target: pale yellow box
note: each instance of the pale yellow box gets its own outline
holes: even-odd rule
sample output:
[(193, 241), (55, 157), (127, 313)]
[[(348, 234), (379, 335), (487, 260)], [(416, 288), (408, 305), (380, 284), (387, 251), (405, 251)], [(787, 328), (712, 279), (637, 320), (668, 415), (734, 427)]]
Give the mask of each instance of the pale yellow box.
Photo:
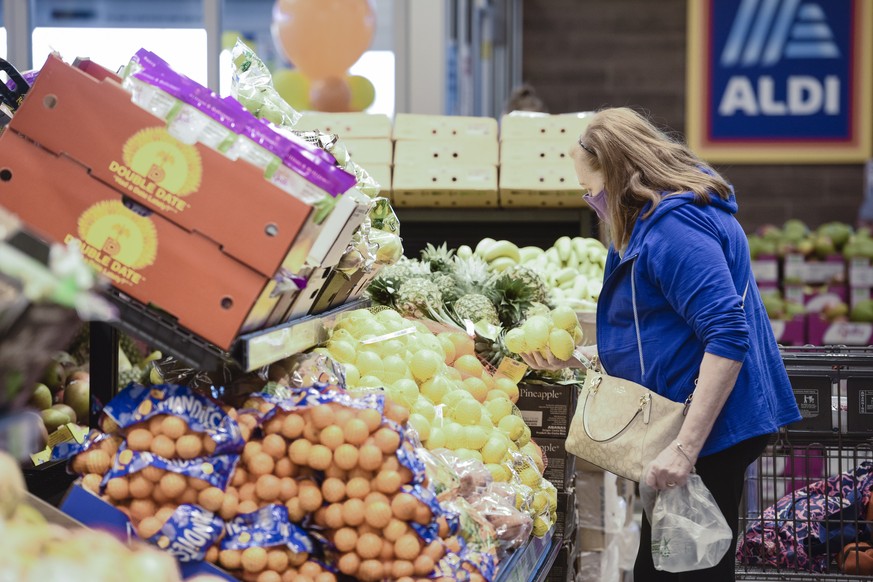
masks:
[(573, 164), (570, 155), (570, 151), (576, 141), (566, 137), (564, 138), (534, 139), (517, 139), (501, 140), (500, 145), (500, 165), (518, 164), (525, 165), (547, 163)]
[(496, 207), (498, 202), (497, 187), (497, 167), (492, 165), (452, 164), (454, 165), (395, 165), (393, 171), (392, 199), (396, 207)]
[(539, 139), (568, 138), (568, 149), (573, 141), (577, 140), (587, 126), (593, 114), (588, 112), (582, 113), (553, 115), (524, 112), (517, 112), (504, 115), (501, 120), (500, 135), (500, 140), (515, 139)]
[(392, 133), (391, 121), (389, 117), (383, 114), (347, 113), (303, 112), (302, 117), (294, 127), (295, 130), (304, 131), (318, 130), (327, 133), (337, 134), (341, 139), (370, 138), (390, 138)]
[(572, 164), (568, 161), (564, 163), (522, 164), (502, 164), (500, 168), (500, 204), (504, 207), (559, 207), (588, 208), (583, 199), (584, 191), (579, 184)]
[(443, 116), (399, 113), (395, 116), (393, 140), (408, 140), (454, 138), (477, 137), (481, 138), (490, 137), (497, 140), (498, 128), (496, 119), (487, 117)]
[(362, 166), (380, 186), (380, 196), (387, 198), (390, 198), (392, 186), (392, 169), (390, 165), (386, 164), (362, 164)]
[(384, 138), (365, 138), (343, 139), (341, 143), (345, 145), (353, 161), (367, 169), (373, 164), (384, 165), (390, 165), (393, 163), (394, 151), (394, 145), (392, 139), (383, 137)]
[(458, 163), (476, 165), (498, 165), (499, 151), (498, 142), (492, 137), (488, 138), (438, 139), (430, 140), (402, 140), (395, 142), (394, 164), (405, 165), (450, 164)]

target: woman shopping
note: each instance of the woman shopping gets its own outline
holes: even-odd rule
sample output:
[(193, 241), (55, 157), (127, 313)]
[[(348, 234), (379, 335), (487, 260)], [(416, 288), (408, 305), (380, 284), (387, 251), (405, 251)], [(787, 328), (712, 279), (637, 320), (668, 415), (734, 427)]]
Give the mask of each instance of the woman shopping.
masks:
[[(641, 479), (656, 490), (683, 486), (694, 469), (711, 492), (733, 532), (735, 546), (745, 469), (761, 454), (771, 433), (801, 418), (769, 322), (751, 271), (749, 251), (745, 234), (735, 218), (737, 203), (731, 185), (685, 146), (667, 136), (639, 114), (625, 107), (598, 111), (571, 152), (580, 185), (592, 194), (584, 197), (609, 232), (611, 241), (597, 313), (597, 355), (606, 374), (638, 383), (675, 402), (686, 402), (693, 393), (679, 436), (650, 461)], [(651, 528), (644, 514), (640, 548), (634, 568), (634, 579), (647, 582), (660, 580), (721, 582), (734, 580), (734, 552), (729, 550), (717, 567), (677, 574), (654, 570), (651, 553)], [(523, 355), (531, 367), (551, 369), (581, 365), (577, 359), (562, 361), (535, 353)]]

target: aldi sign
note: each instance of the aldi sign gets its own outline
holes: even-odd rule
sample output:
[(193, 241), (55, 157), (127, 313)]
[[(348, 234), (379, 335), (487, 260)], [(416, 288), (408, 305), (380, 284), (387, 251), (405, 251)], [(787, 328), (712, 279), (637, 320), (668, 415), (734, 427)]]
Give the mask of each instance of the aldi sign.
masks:
[(687, 131), (690, 144), (700, 156), (714, 162), (765, 163), (811, 163), (860, 162), (871, 156), (871, 122), (873, 63), (873, 0), (688, 0), (689, 20)]

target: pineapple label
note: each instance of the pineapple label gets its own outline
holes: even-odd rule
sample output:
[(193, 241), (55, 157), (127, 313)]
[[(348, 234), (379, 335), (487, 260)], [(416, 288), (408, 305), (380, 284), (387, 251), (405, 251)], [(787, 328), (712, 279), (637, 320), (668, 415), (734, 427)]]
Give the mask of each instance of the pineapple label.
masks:
[(146, 280), (140, 271), (153, 264), (156, 258), (158, 244), (156, 227), (151, 219), (139, 215), (126, 207), (119, 201), (102, 201), (90, 207), (78, 219), (78, 238), (69, 233), (65, 238), (65, 244), (73, 243), (77, 245), (88, 262), (94, 265), (117, 285), (136, 285)]
[(162, 126), (140, 130), (125, 142), (122, 151), (122, 163), (115, 160), (110, 162), (109, 169), (112, 173), (116, 184), (131, 195), (145, 201), (150, 205), (165, 212), (176, 213), (183, 211), (190, 207), (190, 203), (184, 199), (187, 195), (197, 191), (200, 186), (202, 174), (202, 164), (199, 152), (193, 145), (184, 144), (173, 137)]

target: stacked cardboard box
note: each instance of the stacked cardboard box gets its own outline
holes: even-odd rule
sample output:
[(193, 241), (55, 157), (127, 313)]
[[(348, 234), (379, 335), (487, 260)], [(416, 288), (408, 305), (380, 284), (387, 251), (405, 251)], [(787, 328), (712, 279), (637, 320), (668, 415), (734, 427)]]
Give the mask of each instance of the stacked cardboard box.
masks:
[(516, 113), (503, 116), (501, 123), (500, 144), (500, 205), (506, 207), (587, 207), (583, 200), (570, 156), (571, 149), (586, 127), (590, 117), (589, 113), (558, 115)]
[(350, 154), (352, 160), (364, 168), (381, 187), (381, 195), (390, 198), (391, 192), (393, 156), (392, 125), (388, 116), (382, 114), (305, 112), (294, 128), (302, 131), (315, 130), (339, 135)]
[(545, 477), (558, 489), (558, 504), (554, 535), (562, 537), (562, 548), (546, 580), (552, 582), (563, 582), (572, 581), (575, 575), (572, 567), (576, 550), (575, 545), (577, 518), (575, 483), (576, 457), (566, 451), (565, 443), (578, 398), (578, 387), (571, 385), (567, 386), (535, 383), (521, 383), (519, 387), (519, 397), (517, 405), (526, 423), (531, 429), (532, 439), (543, 451), (546, 462)]
[[(49, 241), (77, 244), (89, 262), (108, 277), (120, 291), (217, 346), (228, 350), (239, 334), (288, 320), (291, 305), (298, 297), (297, 287), (286, 274), (310, 280), (337, 264), (354, 230), (364, 220), (369, 199), (353, 190), (343, 195), (326, 221), (318, 221), (312, 205), (265, 179), (265, 171), (243, 159), (233, 159), (202, 143), (183, 143), (168, 130), (167, 121), (134, 104), (117, 76), (87, 60), (74, 67), (51, 55), (20, 108), (0, 139), (0, 156), (4, 161), (4, 176), (0, 183), (0, 204), (18, 215), (35, 232)], [(299, 175), (295, 181), (312, 190), (320, 187)], [(323, 305), (344, 301), (337, 293)], [(318, 156), (300, 146), (300, 156)]]
[(580, 582), (611, 581), (618, 582), (621, 578), (623, 569), (629, 569), (628, 559), (632, 560), (636, 553), (636, 548), (627, 546), (633, 546), (635, 483), (587, 464), (576, 475), (576, 495), (578, 528), (575, 543), (578, 553), (576, 557), (576, 580)]
[(497, 191), (497, 168), (498, 160), (497, 121), (491, 118), (398, 114), (395, 119), (394, 132), (394, 165), (392, 195), (395, 205), (401, 207), (496, 207), (498, 202)]

